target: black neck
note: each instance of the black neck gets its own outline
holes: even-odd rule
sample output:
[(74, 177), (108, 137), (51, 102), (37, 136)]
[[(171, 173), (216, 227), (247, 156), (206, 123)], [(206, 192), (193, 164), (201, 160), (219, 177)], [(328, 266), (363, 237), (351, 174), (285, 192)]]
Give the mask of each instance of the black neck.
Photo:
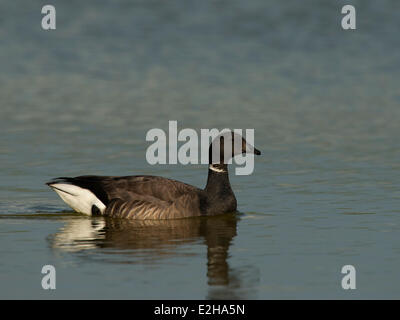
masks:
[(211, 193), (215, 195), (217, 194), (232, 193), (232, 192), (229, 180), (228, 168), (227, 164), (214, 164), (210, 165), (209, 164), (207, 186), (206, 184), (205, 190), (207, 193)]

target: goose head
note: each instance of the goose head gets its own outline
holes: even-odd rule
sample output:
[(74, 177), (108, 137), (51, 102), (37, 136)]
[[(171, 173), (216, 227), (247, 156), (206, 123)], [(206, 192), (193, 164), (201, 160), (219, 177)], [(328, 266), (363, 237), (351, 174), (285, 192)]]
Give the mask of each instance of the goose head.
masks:
[(230, 160), (236, 156), (242, 154), (250, 153), (251, 154), (259, 155), (262, 153), (252, 145), (245, 140), (241, 135), (232, 131), (227, 131), (222, 133), (215, 138), (210, 145), (209, 150), (209, 164), (226, 164), (230, 163)]

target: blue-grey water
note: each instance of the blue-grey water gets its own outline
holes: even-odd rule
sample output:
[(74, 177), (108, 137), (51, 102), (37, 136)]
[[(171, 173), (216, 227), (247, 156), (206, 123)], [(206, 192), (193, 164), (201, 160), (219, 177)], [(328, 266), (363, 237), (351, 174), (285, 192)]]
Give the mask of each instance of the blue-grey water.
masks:
[[(400, 128), (400, 2), (395, 0), (368, 1), (186, 0), (51, 1), (57, 12), (57, 30), (41, 30), (41, 1), (2, 0), (0, 9), (0, 298), (75, 299), (87, 298), (136, 299), (319, 299), (400, 298)], [(263, 153), (256, 158), (254, 174), (236, 177), (231, 169), (231, 183), (237, 197), (240, 214), (209, 218), (140, 222), (87, 217), (75, 213), (43, 183), (54, 177), (89, 174), (110, 175), (152, 174), (173, 178), (201, 187), (205, 185), (207, 170), (205, 165), (149, 165), (146, 161), (146, 132), (152, 128), (168, 129), (168, 120), (177, 120), (179, 128), (255, 128), (255, 144)], [(357, 11), (357, 30), (341, 29), (341, 6), (352, 3)], [(41, 269), (47, 263), (56, 267), (56, 290), (43, 290)], [(344, 290), (341, 285), (343, 265), (353, 265), (356, 269), (356, 290)]]

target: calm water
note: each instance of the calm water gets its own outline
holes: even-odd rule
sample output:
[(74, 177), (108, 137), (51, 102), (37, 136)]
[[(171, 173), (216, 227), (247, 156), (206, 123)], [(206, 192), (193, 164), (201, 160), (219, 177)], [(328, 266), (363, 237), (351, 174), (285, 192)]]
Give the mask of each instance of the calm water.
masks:
[[(113, 1), (108, 5), (94, 1), (52, 1), (57, 10), (57, 30), (44, 32), (40, 27), (42, 1), (0, 1), (0, 131), (0, 298), (93, 298), (166, 299), (243, 298), (265, 299), (288, 298), (400, 298), (400, 145), (399, 141), (400, 97), (400, 1), (349, 1), (357, 8), (357, 31), (343, 31), (340, 26), (342, 1), (128, 1)], [(145, 133), (152, 128), (168, 129), (168, 120), (177, 120), (180, 128), (255, 128), (255, 145), (264, 153), (257, 160), (252, 176), (235, 176), (231, 169), (231, 182), (238, 201), (239, 215), (169, 221), (136, 222), (87, 217), (73, 213), (44, 183), (53, 177), (87, 174), (119, 175), (151, 174), (174, 178), (198, 186), (205, 186), (207, 167), (200, 165), (149, 166), (145, 160)], [(347, 264), (355, 265), (357, 272), (357, 290), (346, 291), (341, 288), (341, 267)], [(55, 265), (57, 273), (57, 289), (50, 292), (41, 288), (41, 267), (47, 264)]]

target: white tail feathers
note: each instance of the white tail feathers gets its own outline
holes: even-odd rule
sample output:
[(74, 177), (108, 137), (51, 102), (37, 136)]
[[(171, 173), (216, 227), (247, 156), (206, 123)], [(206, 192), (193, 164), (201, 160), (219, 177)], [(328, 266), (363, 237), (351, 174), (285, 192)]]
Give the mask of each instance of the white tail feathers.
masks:
[(101, 211), (102, 215), (106, 207), (90, 190), (79, 187), (71, 184), (63, 183), (48, 184), (61, 198), (61, 199), (73, 209), (78, 212), (89, 215), (92, 215), (92, 206), (94, 205)]

